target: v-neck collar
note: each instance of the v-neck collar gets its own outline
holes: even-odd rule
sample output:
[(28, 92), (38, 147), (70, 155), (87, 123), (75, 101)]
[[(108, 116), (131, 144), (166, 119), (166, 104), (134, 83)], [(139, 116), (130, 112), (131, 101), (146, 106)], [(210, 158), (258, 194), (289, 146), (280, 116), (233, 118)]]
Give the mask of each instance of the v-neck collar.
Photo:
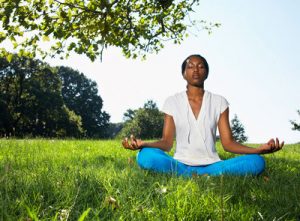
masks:
[(205, 114), (204, 112), (206, 97), (207, 91), (204, 90), (203, 99), (202, 97), (202, 102), (199, 113), (198, 114), (197, 119), (193, 112), (190, 104), (188, 99), (188, 95), (187, 95), (186, 91), (184, 92), (186, 100), (188, 107), (188, 111), (191, 112), (193, 120), (197, 122), (200, 121), (201, 117), (202, 119), (204, 114)]

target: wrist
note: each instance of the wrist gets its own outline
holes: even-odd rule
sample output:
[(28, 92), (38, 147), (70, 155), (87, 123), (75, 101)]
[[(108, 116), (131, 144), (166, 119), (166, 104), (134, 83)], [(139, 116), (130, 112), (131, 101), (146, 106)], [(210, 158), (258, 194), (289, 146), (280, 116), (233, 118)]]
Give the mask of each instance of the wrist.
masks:
[(265, 153), (264, 149), (260, 146), (256, 148), (254, 148), (255, 150), (255, 154), (264, 154)]
[(139, 149), (140, 148), (145, 147), (147, 145), (146, 142), (142, 141), (140, 141)]

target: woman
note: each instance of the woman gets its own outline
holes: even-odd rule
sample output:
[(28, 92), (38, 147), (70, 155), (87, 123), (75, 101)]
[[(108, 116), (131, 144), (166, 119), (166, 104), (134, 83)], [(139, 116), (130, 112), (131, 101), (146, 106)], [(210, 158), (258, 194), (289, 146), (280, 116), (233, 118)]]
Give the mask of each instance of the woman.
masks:
[[(256, 148), (248, 147), (237, 142), (233, 139), (229, 121), (229, 110), (228, 103), (224, 97), (212, 93), (208, 91), (204, 90), (204, 83), (208, 76), (209, 71), (209, 67), (205, 58), (200, 55), (191, 55), (185, 59), (182, 65), (182, 74), (187, 83), (187, 90), (170, 97), (166, 100), (162, 110), (165, 114), (163, 132), (161, 140), (153, 142), (145, 142), (136, 138), (132, 135), (130, 141), (126, 137), (122, 143), (126, 149), (135, 150), (140, 150), (137, 156), (137, 161), (140, 167), (157, 172), (170, 173), (178, 175), (190, 176), (194, 174), (201, 175), (205, 174), (210, 175), (219, 175), (223, 174), (236, 175), (257, 175), (263, 172), (265, 165), (265, 161), (259, 154), (273, 153), (283, 148), (284, 142), (280, 143), (278, 139), (271, 139), (266, 143)], [(217, 126), (219, 131), (222, 145), (225, 151), (238, 154), (246, 154), (226, 160), (221, 160), (218, 155), (215, 148), (216, 134)], [(171, 150), (175, 133), (176, 135), (176, 148), (174, 158), (165, 153)]]

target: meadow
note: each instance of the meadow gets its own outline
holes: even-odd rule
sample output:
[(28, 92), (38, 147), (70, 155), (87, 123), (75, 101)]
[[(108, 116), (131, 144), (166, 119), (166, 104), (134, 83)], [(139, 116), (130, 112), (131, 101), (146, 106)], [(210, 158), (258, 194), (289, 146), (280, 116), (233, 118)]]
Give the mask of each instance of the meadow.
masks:
[[(119, 140), (85, 140), (11, 139), (0, 139), (0, 220), (116, 220), (252, 220), (300, 220), (300, 144), (286, 145), (283, 150), (274, 154), (264, 155), (267, 165), (265, 172), (258, 177), (208, 176), (196, 176), (189, 178), (158, 174), (140, 169), (135, 162), (136, 152), (123, 149)], [(223, 151), (218, 143), (220, 157), (224, 159), (234, 156)]]

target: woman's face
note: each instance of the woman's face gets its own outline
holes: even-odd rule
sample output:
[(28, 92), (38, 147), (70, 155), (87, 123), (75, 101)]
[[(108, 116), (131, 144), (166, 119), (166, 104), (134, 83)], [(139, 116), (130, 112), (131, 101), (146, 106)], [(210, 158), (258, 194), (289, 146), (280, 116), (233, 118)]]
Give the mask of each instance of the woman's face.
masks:
[(203, 84), (207, 77), (207, 71), (205, 67), (204, 63), (202, 59), (197, 57), (191, 57), (191, 58), (187, 60), (186, 69), (185, 67), (184, 77), (186, 80), (188, 84), (198, 87), (203, 86)]

